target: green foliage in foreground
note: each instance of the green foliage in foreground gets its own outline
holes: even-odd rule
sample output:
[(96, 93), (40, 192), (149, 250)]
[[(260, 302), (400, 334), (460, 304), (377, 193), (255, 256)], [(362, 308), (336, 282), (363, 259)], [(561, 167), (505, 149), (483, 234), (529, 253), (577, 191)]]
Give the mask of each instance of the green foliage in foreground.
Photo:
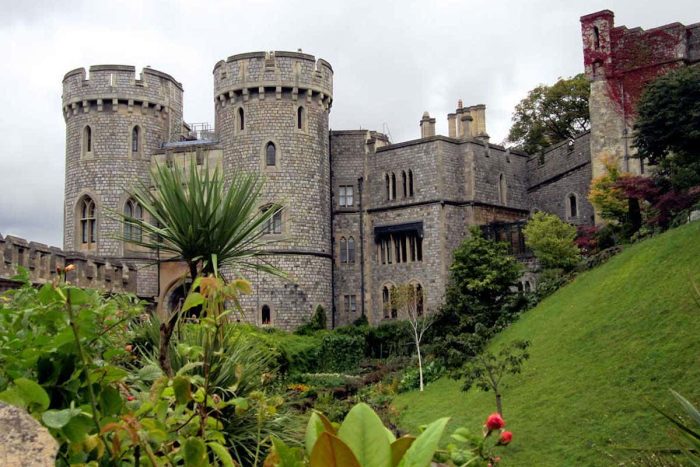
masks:
[[(523, 366), (523, 373), (509, 378), (503, 389), (506, 406), (504, 415), (511, 421), (508, 427), (518, 434), (503, 465), (610, 465), (634, 455), (621, 447), (652, 448), (674, 446), (666, 435), (668, 423), (646, 403), (647, 397), (657, 407), (676, 407), (667, 389), (673, 388), (697, 406), (700, 399), (700, 366), (697, 359), (700, 354), (700, 313), (692, 283), (700, 284), (700, 221), (632, 246), (599, 268), (581, 274), (572, 282), (526, 313), (492, 342), (488, 349), (497, 352), (505, 343), (518, 339), (530, 340), (530, 358)], [(404, 428), (411, 429), (442, 416), (452, 416), (455, 424), (474, 426), (487, 408), (494, 408), (492, 395), (473, 389), (466, 394), (461, 391), (461, 382), (442, 379), (427, 387), (426, 391), (401, 394), (395, 400)]]

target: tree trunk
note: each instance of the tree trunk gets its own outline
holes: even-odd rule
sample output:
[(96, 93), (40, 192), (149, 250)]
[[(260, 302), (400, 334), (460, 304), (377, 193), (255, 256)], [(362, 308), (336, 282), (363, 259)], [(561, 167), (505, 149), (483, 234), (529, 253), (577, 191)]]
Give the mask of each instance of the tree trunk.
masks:
[(418, 355), (419, 377), (419, 387), (420, 392), (423, 392), (424, 388), (423, 372), (422, 365), (422, 360), (419, 342), (416, 342), (417, 351)]
[(501, 415), (501, 418), (503, 416), (503, 412), (502, 405), (501, 394), (497, 391), (495, 391), (496, 403), (497, 408), (497, 412)]
[(168, 377), (172, 377), (173, 373), (169, 356), (169, 345), (176, 320), (168, 320), (160, 325), (159, 361), (160, 366), (162, 370)]

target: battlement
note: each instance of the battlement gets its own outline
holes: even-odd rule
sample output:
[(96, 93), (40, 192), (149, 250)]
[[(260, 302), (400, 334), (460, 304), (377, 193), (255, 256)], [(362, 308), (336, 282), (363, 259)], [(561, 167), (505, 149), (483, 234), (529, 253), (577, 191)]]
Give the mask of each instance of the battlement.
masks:
[(0, 234), (0, 291), (19, 285), (11, 279), (18, 273), (20, 265), (29, 272), (30, 281), (37, 285), (53, 281), (57, 276), (57, 269), (62, 269), (69, 265), (74, 265), (75, 269), (67, 273), (66, 279), (69, 283), (82, 287), (94, 288), (107, 292), (126, 292), (135, 293), (137, 284), (137, 271), (132, 265), (115, 259), (92, 257), (79, 252), (67, 252), (58, 248), (35, 242), (30, 242), (22, 238), (8, 235), (4, 238)]
[(299, 52), (273, 51), (269, 52), (253, 52), (234, 55), (218, 62), (213, 69), (216, 105), (224, 105), (241, 100), (246, 102), (253, 94), (258, 98), (264, 98), (267, 93), (280, 100), (283, 95), (290, 96), (293, 100), (302, 99), (309, 101), (314, 99), (325, 106), (331, 107), (333, 87), (333, 71), (331, 65), (323, 59), (317, 59), (312, 55)]
[(147, 67), (142, 70), (137, 79), (135, 67), (127, 65), (94, 65), (89, 68), (89, 76), (84, 68), (78, 68), (70, 71), (63, 77), (63, 90), (62, 101), (65, 118), (76, 114), (80, 111), (87, 112), (94, 108), (98, 111), (109, 110), (117, 110), (120, 103), (131, 107), (140, 105), (144, 110), (149, 109), (154, 111), (167, 113), (171, 111), (182, 113), (183, 89), (182, 84), (166, 73)]

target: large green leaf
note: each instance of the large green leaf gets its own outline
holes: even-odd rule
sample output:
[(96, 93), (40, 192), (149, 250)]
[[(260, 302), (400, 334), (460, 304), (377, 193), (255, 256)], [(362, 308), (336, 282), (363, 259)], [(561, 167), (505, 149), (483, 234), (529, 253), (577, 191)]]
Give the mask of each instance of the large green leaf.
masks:
[(206, 453), (206, 447), (201, 438), (192, 437), (187, 439), (184, 443), (182, 448), (183, 452), (183, 457), (185, 461), (185, 465), (189, 467), (200, 467), (208, 465)]
[(42, 414), (42, 420), (45, 426), (52, 428), (60, 429), (68, 425), (72, 418), (79, 416), (83, 412), (78, 408), (69, 408), (61, 410), (48, 410)]
[(101, 413), (104, 415), (118, 415), (121, 411), (123, 404), (122, 398), (118, 390), (111, 386), (105, 386), (100, 393), (100, 403)]
[(401, 467), (425, 467), (429, 466), (434, 454), (438, 447), (440, 439), (450, 418), (446, 417), (432, 422), (425, 430), (411, 445), (404, 455), (399, 465)]
[(38, 383), (26, 378), (19, 378), (14, 381), (18, 393), (26, 403), (26, 406), (30, 412), (43, 411), (47, 409), (50, 403), (49, 397), (46, 391)]
[(362, 467), (391, 467), (391, 446), (384, 425), (376, 413), (366, 403), (359, 403), (352, 408), (345, 418), (338, 431), (338, 437), (348, 445), (357, 458)]
[(79, 415), (72, 417), (69, 421), (61, 430), (62, 432), (71, 442), (76, 443), (82, 442), (85, 438), (95, 427), (95, 425), (90, 417), (84, 414), (79, 414)]
[(327, 432), (323, 432), (319, 436), (310, 456), (310, 467), (364, 467), (364, 464), (360, 464), (354, 454), (350, 447), (339, 438)]
[(192, 398), (191, 385), (189, 378), (182, 376), (176, 376), (173, 380), (173, 388), (177, 403), (180, 404), (185, 404), (189, 402)]

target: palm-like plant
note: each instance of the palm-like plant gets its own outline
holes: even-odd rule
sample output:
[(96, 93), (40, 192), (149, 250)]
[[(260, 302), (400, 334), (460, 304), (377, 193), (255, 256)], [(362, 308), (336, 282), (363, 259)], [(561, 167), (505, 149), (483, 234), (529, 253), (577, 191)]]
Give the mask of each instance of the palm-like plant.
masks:
[[(213, 273), (216, 266), (229, 266), (239, 276), (244, 270), (260, 271), (283, 276), (281, 272), (265, 260), (265, 246), (272, 242), (262, 239), (265, 226), (282, 207), (259, 210), (258, 204), (263, 184), (259, 176), (236, 174), (228, 185), (218, 167), (211, 172), (206, 166), (200, 170), (193, 162), (188, 170), (177, 166), (171, 167), (158, 165), (152, 172), (153, 188), (142, 184), (130, 191), (130, 195), (148, 215), (140, 219), (123, 213), (117, 213), (121, 222), (142, 232), (141, 239), (122, 237), (124, 241), (159, 252), (159, 261), (182, 261), (186, 263), (192, 280), (199, 274), (205, 275)], [(162, 369), (171, 375), (167, 356), (170, 338), (181, 313), (173, 313), (161, 326), (160, 359)]]

